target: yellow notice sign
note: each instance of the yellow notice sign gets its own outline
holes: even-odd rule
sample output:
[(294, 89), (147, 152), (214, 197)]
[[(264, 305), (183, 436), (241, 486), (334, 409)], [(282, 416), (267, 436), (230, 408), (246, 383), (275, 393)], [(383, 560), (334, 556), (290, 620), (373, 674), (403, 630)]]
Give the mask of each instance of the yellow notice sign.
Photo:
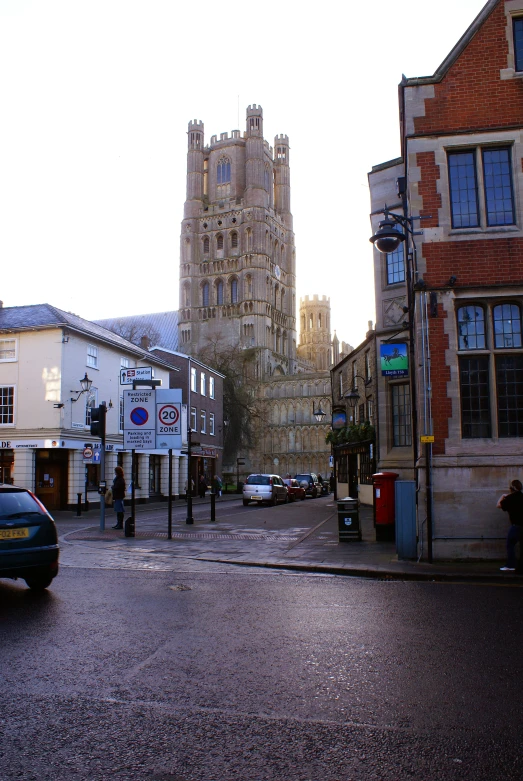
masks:
[(433, 443), (434, 441), (434, 435), (421, 435), (420, 438), (421, 443)]

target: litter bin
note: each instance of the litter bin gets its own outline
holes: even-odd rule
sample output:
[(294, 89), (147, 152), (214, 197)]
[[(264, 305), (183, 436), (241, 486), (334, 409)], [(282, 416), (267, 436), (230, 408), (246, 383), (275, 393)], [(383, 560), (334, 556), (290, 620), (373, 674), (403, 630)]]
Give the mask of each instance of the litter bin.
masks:
[(355, 540), (361, 541), (362, 537), (359, 516), (359, 500), (348, 497), (337, 501), (338, 524), (339, 542), (343, 542)]

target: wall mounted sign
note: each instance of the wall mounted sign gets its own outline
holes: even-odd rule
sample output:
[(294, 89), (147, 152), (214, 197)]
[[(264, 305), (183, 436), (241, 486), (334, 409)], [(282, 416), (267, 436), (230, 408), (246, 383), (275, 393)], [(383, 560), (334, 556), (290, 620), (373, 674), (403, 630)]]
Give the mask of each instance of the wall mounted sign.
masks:
[(380, 353), (381, 375), (393, 378), (407, 377), (409, 373), (409, 368), (407, 347), (407, 343), (388, 343), (380, 345)]

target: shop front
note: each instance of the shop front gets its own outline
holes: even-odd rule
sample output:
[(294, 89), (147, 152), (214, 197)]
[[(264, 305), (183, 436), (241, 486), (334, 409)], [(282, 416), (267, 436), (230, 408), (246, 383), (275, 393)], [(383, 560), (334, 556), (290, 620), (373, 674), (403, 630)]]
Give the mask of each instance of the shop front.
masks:
[(335, 446), (334, 451), (336, 463), (337, 497), (342, 498), (348, 497), (357, 498), (364, 504), (373, 505), (373, 493), (372, 476), (375, 470), (375, 458), (374, 454), (375, 448), (373, 441), (363, 441)]

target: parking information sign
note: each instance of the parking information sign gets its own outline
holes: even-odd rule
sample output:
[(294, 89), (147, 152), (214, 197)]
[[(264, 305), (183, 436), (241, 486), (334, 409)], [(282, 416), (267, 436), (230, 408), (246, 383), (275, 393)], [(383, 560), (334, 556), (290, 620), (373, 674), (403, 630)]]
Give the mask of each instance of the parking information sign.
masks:
[(181, 389), (157, 389), (156, 394), (156, 449), (177, 449), (182, 447), (182, 432), (181, 419), (182, 393)]
[(124, 392), (124, 448), (140, 450), (155, 449), (155, 390), (130, 390)]

